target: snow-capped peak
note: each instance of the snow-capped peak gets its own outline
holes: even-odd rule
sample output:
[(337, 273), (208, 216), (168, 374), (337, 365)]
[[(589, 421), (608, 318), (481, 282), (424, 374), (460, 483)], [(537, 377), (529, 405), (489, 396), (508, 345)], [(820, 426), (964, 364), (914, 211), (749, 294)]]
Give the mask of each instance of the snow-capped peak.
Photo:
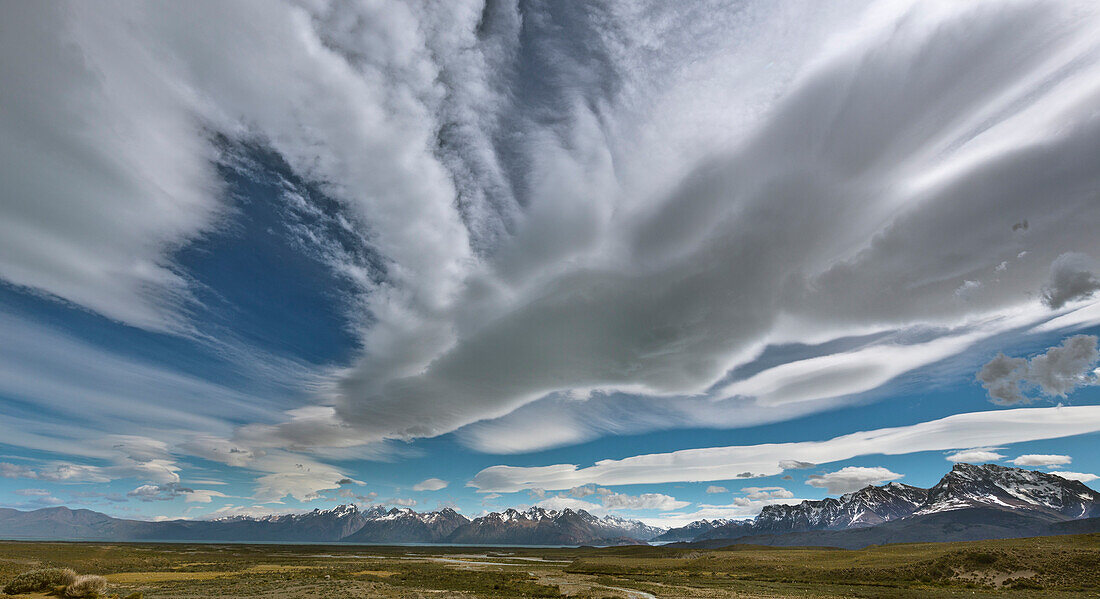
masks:
[(976, 465), (959, 463), (930, 490), (927, 502), (917, 511), (918, 515), (982, 506), (1054, 513), (1074, 518), (1086, 517), (1100, 512), (1100, 494), (1077, 481), (1068, 480), (1048, 473), (1001, 466), (994, 464)]

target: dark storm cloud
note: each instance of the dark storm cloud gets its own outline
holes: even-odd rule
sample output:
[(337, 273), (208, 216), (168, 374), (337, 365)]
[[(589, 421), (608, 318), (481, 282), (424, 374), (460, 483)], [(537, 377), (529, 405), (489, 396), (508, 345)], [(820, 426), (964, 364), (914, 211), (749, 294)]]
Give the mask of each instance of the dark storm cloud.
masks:
[(1097, 380), (1095, 369), (1100, 359), (1100, 352), (1097, 347), (1098, 337), (1090, 335), (1077, 335), (1065, 339), (1063, 343), (1029, 359), (1009, 357), (1001, 353), (984, 365), (978, 373), (977, 378), (995, 403), (1012, 404), (1031, 402), (1042, 397), (1053, 398), (1065, 398), (1067, 394), (1081, 386), (1096, 384)]

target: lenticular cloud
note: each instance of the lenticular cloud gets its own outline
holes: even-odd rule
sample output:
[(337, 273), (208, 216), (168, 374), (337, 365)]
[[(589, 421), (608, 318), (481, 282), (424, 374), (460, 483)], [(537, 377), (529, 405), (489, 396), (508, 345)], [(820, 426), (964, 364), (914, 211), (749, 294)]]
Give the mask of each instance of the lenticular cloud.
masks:
[[(171, 265), (172, 251), (215, 226), (223, 211), (212, 167), (217, 135), (264, 145), (341, 207), (345, 226), (370, 244), (386, 276), (375, 279), (336, 253), (326, 261), (356, 284), (349, 323), (360, 339), (358, 359), (329, 371), (312, 407), (290, 411), (284, 421), (242, 427), (235, 438), (256, 447), (346, 446), (453, 433), (475, 448), (504, 452), (575, 442), (603, 434), (673, 426), (758, 423), (823, 410), (960, 351), (1011, 326), (1024, 326), (1096, 291), (1083, 257), (1100, 257), (1099, 168), (1100, 10), (1090, 2), (721, 2), (464, 2), (307, 3), (195, 2), (149, 11), (132, 4), (21, 5), (25, 36), (4, 30), (3, 75), (51, 102), (20, 95), (0, 107), (0, 129), (8, 139), (29, 127), (60, 144), (38, 171), (2, 159), (0, 173), (23, 193), (7, 226), (40, 233), (32, 240), (0, 234), (0, 277), (141, 327), (185, 332), (189, 281)], [(795, 360), (753, 364), (767, 348), (788, 342), (819, 348)], [(95, 216), (80, 213), (90, 203), (54, 191), (57, 183), (100, 197)], [(112, 162), (87, 161), (88, 149), (135, 147)], [(133, 131), (168, 131), (171, 136), (130, 144)], [(90, 118), (81, 126), (60, 98), (72, 98)], [(35, 49), (37, 71), (20, 62), (24, 42)], [(70, 234), (78, 220), (88, 239)]]
[[(743, 121), (710, 120), (727, 133), (723, 140), (701, 134), (711, 116), (735, 111), (718, 67), (704, 75), (697, 69), (700, 47), (649, 46), (649, 62), (667, 78), (655, 81), (621, 52), (581, 56), (548, 42), (536, 53), (562, 52), (563, 69), (541, 82), (544, 101), (564, 110), (563, 117), (528, 120), (528, 144), (492, 145), (504, 170), (518, 151), (531, 170), (514, 188), (523, 210), (502, 241), (471, 266), (461, 293), (439, 314), (455, 335), (431, 349), (432, 360), (414, 374), (380, 373), (374, 353), (344, 373), (333, 388), (337, 417), (361, 438), (432, 436), (509, 413), (551, 394), (613, 390), (676, 397), (705, 393), (733, 367), (750, 360), (768, 341), (818, 341), (871, 331), (965, 325), (939, 343), (891, 344), (882, 360), (864, 359), (861, 368), (810, 374), (800, 384), (846, 396), (883, 384), (904, 371), (951, 355), (997, 330), (999, 315), (1033, 306), (1051, 265), (1067, 246), (1100, 256), (1092, 228), (1100, 219), (1100, 207), (1086, 191), (1100, 183), (1090, 157), (1100, 151), (1100, 125), (1091, 114), (1098, 94), (1097, 16), (1059, 3), (918, 4), (869, 9), (858, 28), (811, 34), (821, 53), (786, 57), (789, 77), (772, 80), (777, 98)], [(570, 13), (572, 35), (610, 34), (622, 45), (638, 44), (654, 13), (623, 11), (602, 15)], [(735, 55), (751, 62), (783, 42), (771, 37), (752, 43), (705, 47), (716, 56)], [(777, 407), (795, 401), (804, 411), (828, 397), (795, 389), (766, 399)], [(693, 115), (674, 114), (687, 89), (696, 91), (690, 109), (711, 102)], [(660, 119), (695, 117), (700, 122), (670, 134)], [(585, 438), (575, 422), (565, 422), (556, 439)], [(699, 151), (668, 152), (690, 146), (691, 135), (700, 135)], [(521, 57), (532, 51), (521, 43), (512, 50)], [(551, 10), (541, 16), (552, 21), (563, 16)], [(877, 347), (861, 349), (872, 359)]]

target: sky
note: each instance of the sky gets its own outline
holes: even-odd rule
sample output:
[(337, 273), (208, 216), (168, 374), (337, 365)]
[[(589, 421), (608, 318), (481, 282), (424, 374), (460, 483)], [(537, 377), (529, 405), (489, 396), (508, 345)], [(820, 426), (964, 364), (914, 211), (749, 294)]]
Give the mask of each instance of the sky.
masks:
[(469, 517), (513, 506), (569, 507), (672, 526), (703, 518), (752, 518), (764, 505), (817, 499), (891, 481), (930, 487), (956, 462), (994, 463), (1060, 473), (1100, 489), (1100, 235), (1100, 7), (1088, 1), (638, 1), (466, 0), (198, 1), (183, 3), (11, 1), (0, 8), (0, 507), (29, 509), (62, 505), (143, 520), (293, 512), (348, 504), (457, 509)]

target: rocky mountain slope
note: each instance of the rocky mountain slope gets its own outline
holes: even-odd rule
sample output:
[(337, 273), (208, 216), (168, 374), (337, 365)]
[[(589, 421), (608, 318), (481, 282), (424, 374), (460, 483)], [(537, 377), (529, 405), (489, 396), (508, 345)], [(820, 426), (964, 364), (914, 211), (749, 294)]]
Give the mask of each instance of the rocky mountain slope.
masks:
[(1054, 474), (1006, 467), (990, 464), (978, 466), (967, 464), (958, 464), (929, 491), (927, 499), (914, 513), (921, 515), (972, 507), (987, 506), (1040, 513), (1068, 519), (1086, 518), (1100, 515), (1100, 494), (1080, 482), (1065, 479)]
[(385, 509), (377, 506), (361, 511), (354, 505), (342, 505), (334, 508), (303, 513), (260, 517), (237, 516), (203, 521), (182, 520), (154, 522), (119, 519), (89, 510), (72, 510), (63, 507), (47, 508), (27, 512), (11, 509), (0, 509), (0, 539), (30, 539), (160, 540), (397, 543), (529, 544), (534, 545), (627, 544), (640, 543), (664, 532), (637, 521), (610, 516), (598, 518), (583, 510), (547, 510), (535, 507), (523, 512), (512, 509), (483, 516), (472, 521), (450, 508), (429, 512), (419, 512), (406, 508)]
[(450, 508), (432, 512), (419, 513), (407, 508), (402, 509), (396, 508), (386, 511), (382, 508), (377, 507), (367, 511), (371, 515), (359, 529), (340, 538), (341, 541), (367, 543), (423, 543), (442, 542), (455, 530), (468, 523), (468, 519)]
[(725, 519), (704, 520), (693, 521), (685, 526), (670, 529), (652, 539), (656, 542), (667, 542), (690, 541), (717, 528), (724, 528), (728, 531), (734, 530), (738, 527), (751, 526), (749, 522)]
[(767, 505), (753, 522), (733, 522), (704, 531), (692, 539), (710, 546), (712, 540), (781, 545), (794, 544), (826, 544), (848, 547), (889, 542), (912, 542), (920, 540), (969, 540), (1058, 533), (1057, 523), (1100, 516), (1100, 494), (1079, 482), (1062, 478), (1054, 474), (995, 465), (956, 464), (936, 485), (927, 490), (897, 483), (869, 487), (839, 497), (790, 505)]
[(640, 523), (631, 522), (624, 527), (622, 519), (602, 520), (583, 510), (564, 509), (559, 511), (533, 507), (525, 511), (509, 509), (499, 513), (492, 513), (474, 520), (455, 531), (446, 540), (451, 543), (490, 544), (548, 544), (569, 545), (592, 544), (623, 544), (625, 539), (643, 540), (633, 536), (636, 530), (642, 529), (647, 538), (656, 537), (653, 530)]

